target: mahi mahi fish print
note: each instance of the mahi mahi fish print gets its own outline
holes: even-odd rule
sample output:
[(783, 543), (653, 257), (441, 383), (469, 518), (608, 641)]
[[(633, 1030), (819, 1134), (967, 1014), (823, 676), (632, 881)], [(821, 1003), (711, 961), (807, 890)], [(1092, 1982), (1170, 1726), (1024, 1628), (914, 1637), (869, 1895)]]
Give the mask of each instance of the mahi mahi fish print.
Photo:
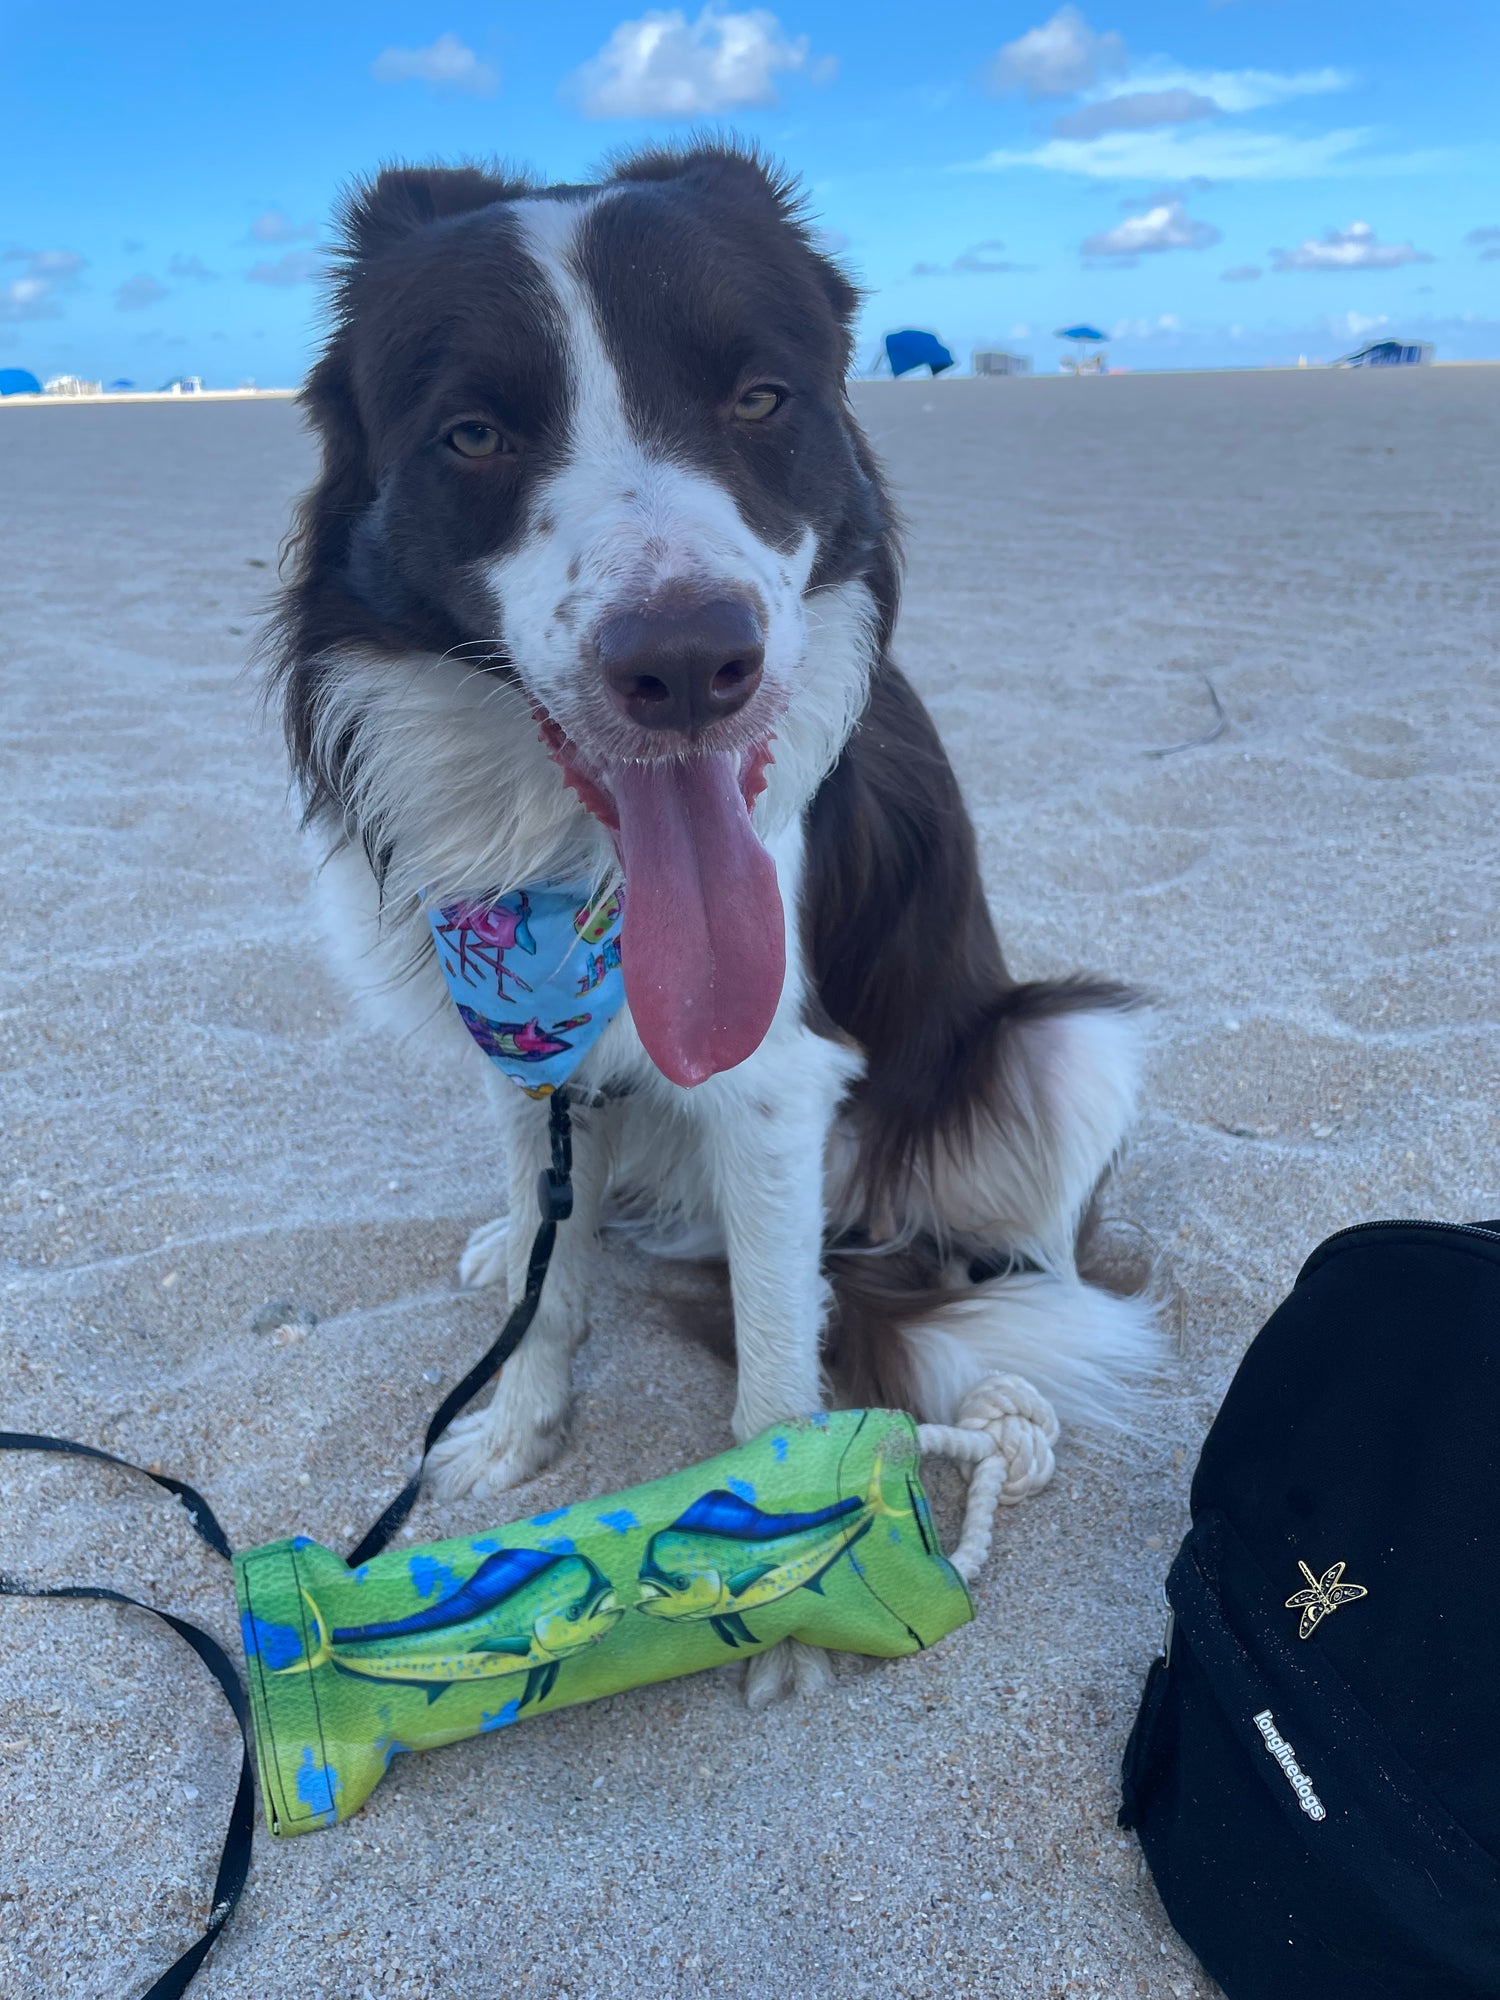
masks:
[(640, 1570), (638, 1610), (650, 1617), (672, 1621), (706, 1621), (728, 1646), (759, 1643), (744, 1621), (745, 1615), (804, 1588), (821, 1593), (826, 1573), (872, 1526), (877, 1517), (894, 1517), (905, 1510), (892, 1509), (882, 1494), (882, 1458), (877, 1453), (865, 1498), (852, 1495), (825, 1508), (803, 1513), (767, 1513), (732, 1491), (717, 1489), (700, 1497), (677, 1520), (651, 1538)]
[(402, 1618), (350, 1627), (330, 1627), (308, 1590), (301, 1591), (314, 1630), (306, 1657), (277, 1671), (283, 1674), (309, 1672), (329, 1662), (342, 1674), (366, 1680), (422, 1686), (430, 1705), (454, 1684), (526, 1675), (519, 1706), (545, 1698), (554, 1684), (562, 1661), (602, 1641), (625, 1613), (609, 1580), (588, 1557), (578, 1554), (506, 1548), (488, 1557), (467, 1581), (433, 1605)]

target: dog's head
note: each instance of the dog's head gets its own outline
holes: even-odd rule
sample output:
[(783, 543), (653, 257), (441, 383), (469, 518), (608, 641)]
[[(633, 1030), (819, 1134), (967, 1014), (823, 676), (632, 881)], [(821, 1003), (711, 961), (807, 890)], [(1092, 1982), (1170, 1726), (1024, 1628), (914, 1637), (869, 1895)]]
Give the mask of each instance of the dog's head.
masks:
[[(872, 644), (894, 609), (894, 563), (885, 495), (844, 396), (855, 289), (812, 244), (789, 186), (741, 151), (637, 155), (596, 186), (543, 189), (473, 169), (392, 169), (355, 196), (347, 210), (333, 334), (306, 396), (324, 448), (323, 478), (305, 503), (283, 635), (291, 742), (313, 802), (349, 812), (362, 718), (347, 715), (332, 733), (318, 705), (331, 661), (452, 663), (501, 681), (555, 767), (550, 773), (609, 834), (626, 872), (628, 985), (638, 1027), (661, 1068), (685, 1082), (741, 1058), (761, 1037), (780, 990), (781, 920), (774, 870), (762, 846), (768, 766), (782, 819), (803, 806), (857, 715)], [(652, 998), (646, 966), (666, 984), (718, 990)], [(819, 627), (842, 620), (843, 634), (819, 647)], [(696, 1039), (677, 1017), (682, 1003), (703, 1027)]]

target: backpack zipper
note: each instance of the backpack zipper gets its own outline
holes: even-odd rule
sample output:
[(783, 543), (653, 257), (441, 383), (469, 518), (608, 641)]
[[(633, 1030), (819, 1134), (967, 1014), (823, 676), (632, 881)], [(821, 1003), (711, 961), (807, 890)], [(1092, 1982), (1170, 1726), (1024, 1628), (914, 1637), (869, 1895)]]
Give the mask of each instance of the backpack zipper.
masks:
[(1477, 1224), (1459, 1223), (1429, 1218), (1377, 1218), (1343, 1228), (1326, 1238), (1320, 1248), (1349, 1235), (1373, 1228), (1386, 1227), (1413, 1227), (1478, 1235), (1494, 1240), (1500, 1240), (1500, 1229), (1493, 1229)]
[(1485, 1240), (1500, 1242), (1500, 1227), (1493, 1228), (1478, 1224), (1460, 1223), (1428, 1218), (1374, 1218), (1368, 1221), (1341, 1228), (1322, 1241), (1307, 1257), (1294, 1283), (1300, 1283), (1309, 1265), (1333, 1245), (1346, 1238), (1378, 1229), (1393, 1228), (1414, 1228), (1429, 1231), (1476, 1236)]

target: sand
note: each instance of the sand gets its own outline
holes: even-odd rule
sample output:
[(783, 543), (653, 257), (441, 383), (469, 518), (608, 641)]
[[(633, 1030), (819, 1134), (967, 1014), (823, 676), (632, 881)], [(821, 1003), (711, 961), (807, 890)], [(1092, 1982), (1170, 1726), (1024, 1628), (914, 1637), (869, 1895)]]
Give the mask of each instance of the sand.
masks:
[[(834, 1693), (749, 1716), (732, 1667), (403, 1762), (345, 1828), (257, 1849), (249, 1894), (194, 1989), (209, 2000), (417, 1995), (562, 1996), (1206, 1996), (1214, 1990), (1169, 1928), (1115, 1815), (1117, 1762), (1149, 1658), (1198, 1442), (1245, 1346), (1323, 1233), (1364, 1216), (1500, 1213), (1495, 831), (1500, 800), (1500, 675), (1495, 674), (1500, 371), (1478, 368), (1375, 375), (1325, 373), (863, 385), (856, 394), (910, 520), (911, 580), (898, 648), (945, 730), (978, 822), (994, 909), (1025, 974), (1087, 966), (1139, 982), (1160, 1000), (1145, 1113), (1110, 1207), (1159, 1251), (1176, 1353), (1150, 1436), (1122, 1451), (1069, 1437), (1051, 1490), (1004, 1519), (975, 1624), (927, 1655), (871, 1670), (846, 1662)], [(495, 1211), (501, 1166), (466, 1082), (366, 1037), (319, 963), (277, 740), (258, 720), (246, 651), (309, 450), (290, 406), (0, 411), (0, 636), (5, 676), (3, 1421), (85, 1437), (199, 1483), (242, 1546), (297, 1529), (337, 1546), (395, 1489), (430, 1405), (491, 1337), (501, 1300), (455, 1289), (465, 1234)], [(0, 1607), (0, 1989), (12, 2000), (138, 1994), (201, 1924), (235, 1772), (233, 1731), (206, 1676), (171, 1636), (136, 1613), (11, 1602)], [(647, 1478), (725, 1444), (730, 1377), (681, 1331), (700, 1280), (620, 1254), (606, 1328), (583, 1353), (573, 1435), (556, 1467), (511, 1498), (516, 1516)], [(164, 1495), (103, 1467), (0, 1461), (0, 1563), (33, 1578), (110, 1580), (234, 1635), (231, 1583)], [(421, 1506), (422, 1537), (491, 1525), (495, 1508)]]

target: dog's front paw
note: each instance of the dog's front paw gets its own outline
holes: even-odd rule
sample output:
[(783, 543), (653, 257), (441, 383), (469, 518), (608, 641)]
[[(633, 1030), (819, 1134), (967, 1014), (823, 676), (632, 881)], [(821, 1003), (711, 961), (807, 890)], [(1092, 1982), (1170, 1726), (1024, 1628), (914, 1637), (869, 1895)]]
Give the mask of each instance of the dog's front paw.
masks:
[(523, 1426), (511, 1421), (499, 1394), (490, 1408), (457, 1418), (428, 1454), (425, 1467), (436, 1499), (449, 1502), (471, 1494), (480, 1499), (492, 1498), (537, 1475), (555, 1458), (563, 1440), (561, 1427)]
[(459, 1261), (458, 1269), (460, 1285), (472, 1289), (482, 1288), (503, 1280), (506, 1276), (510, 1225), (509, 1217), (501, 1217), (481, 1226), (470, 1235)]
[(752, 1713), (759, 1713), (776, 1701), (792, 1695), (818, 1695), (832, 1687), (835, 1675), (826, 1649), (787, 1639), (746, 1661), (745, 1690), (746, 1705)]

